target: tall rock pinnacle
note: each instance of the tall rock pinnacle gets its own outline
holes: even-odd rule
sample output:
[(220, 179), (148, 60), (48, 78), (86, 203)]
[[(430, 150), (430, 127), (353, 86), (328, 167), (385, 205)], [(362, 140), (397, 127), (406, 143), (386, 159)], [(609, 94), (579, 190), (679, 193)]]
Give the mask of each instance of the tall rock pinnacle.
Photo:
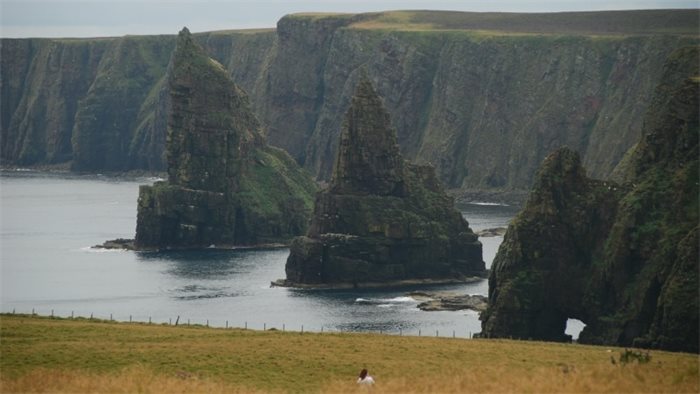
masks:
[(231, 79), (221, 64), (209, 58), (185, 27), (179, 34), (176, 47), (168, 70), (171, 105), (166, 146), (168, 170), (168, 182), (158, 182), (152, 186), (142, 186), (139, 195), (136, 247), (142, 249), (185, 248), (207, 247), (213, 244), (224, 247), (233, 245), (281, 242), (304, 232), (307, 226), (315, 186), (309, 175), (302, 171), (286, 152), (266, 145), (246, 94)]
[(479, 275), (485, 273), (481, 244), (438, 181), (432, 167), (413, 165), (403, 160), (398, 147), (396, 134), (383, 103), (366, 77), (361, 78), (342, 127), (340, 145), (332, 179), (328, 189), (317, 194), (312, 221), (306, 237), (298, 237), (293, 240), (286, 266), (286, 285), (332, 286), (399, 283), (406, 280), (447, 281), (458, 281), (469, 275)]
[(340, 138), (340, 145), (330, 184), (332, 192), (351, 194), (400, 195), (404, 193), (403, 173), (404, 165), (399, 149), (396, 130), (392, 127), (389, 115), (381, 99), (370, 82), (364, 74), (358, 85), (343, 123)]
[(178, 185), (189, 188), (223, 192), (235, 189), (235, 175), (240, 169), (240, 161), (245, 159), (252, 145), (262, 145), (259, 123), (253, 114), (246, 94), (234, 84), (221, 64), (207, 56), (202, 48), (194, 42), (188, 29), (183, 27), (178, 36), (177, 45), (172, 60), (169, 82), (172, 105), (168, 124), (169, 131), (166, 147), (169, 181), (172, 185)]

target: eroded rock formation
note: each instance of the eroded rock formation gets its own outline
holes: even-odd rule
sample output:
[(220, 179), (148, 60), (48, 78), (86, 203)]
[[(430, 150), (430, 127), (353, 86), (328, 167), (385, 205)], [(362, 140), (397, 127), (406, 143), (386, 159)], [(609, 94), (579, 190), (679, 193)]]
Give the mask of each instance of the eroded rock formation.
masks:
[(168, 83), (171, 106), (168, 124), (167, 153), (168, 181), (140, 187), (136, 239), (136, 248), (174, 248), (243, 245), (282, 241), (305, 232), (311, 208), (312, 195), (316, 188), (309, 175), (300, 169), (289, 155), (279, 149), (267, 146), (261, 134), (259, 122), (253, 114), (246, 94), (234, 84), (221, 64), (208, 57), (200, 46), (195, 43), (186, 28), (180, 32), (170, 66)]
[(698, 351), (699, 298), (698, 293), (698, 133), (698, 47), (690, 47), (675, 52), (666, 64), (663, 77), (644, 119), (644, 137), (628, 155), (621, 177), (622, 184), (593, 180), (586, 176), (577, 153), (567, 149), (556, 151), (543, 162), (527, 204), (510, 225), (494, 262), (489, 280), (489, 308), (481, 317), (484, 336), (528, 338), (555, 341), (571, 339), (564, 335), (567, 318), (577, 318), (587, 325), (578, 338), (583, 343), (654, 347), (672, 350)]
[(369, 80), (364, 75), (358, 85), (342, 126), (340, 145), (331, 180), (327, 189), (317, 194), (311, 226), (306, 236), (293, 239), (286, 267), (288, 284), (326, 284), (388, 282), (412, 279), (450, 279), (482, 274), (485, 270), (480, 243), (466, 221), (454, 207), (452, 199), (446, 195), (435, 175), (432, 167), (411, 165), (402, 159), (397, 142), (396, 131), (391, 125), (388, 113)]

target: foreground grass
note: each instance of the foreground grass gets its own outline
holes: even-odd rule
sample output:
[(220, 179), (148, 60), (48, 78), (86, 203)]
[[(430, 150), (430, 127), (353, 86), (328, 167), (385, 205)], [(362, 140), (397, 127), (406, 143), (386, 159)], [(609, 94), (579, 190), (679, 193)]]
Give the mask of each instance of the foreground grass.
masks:
[(659, 352), (652, 352), (651, 362), (644, 364), (611, 364), (611, 357), (617, 358), (621, 349), (565, 344), (517, 341), (403, 337), (369, 334), (328, 334), (212, 329), (200, 327), (177, 327), (2, 315), (0, 319), (0, 392), (8, 392), (356, 392), (355, 375), (365, 366), (378, 382), (373, 392), (442, 392), (447, 393), (470, 392), (699, 392), (698, 355)]

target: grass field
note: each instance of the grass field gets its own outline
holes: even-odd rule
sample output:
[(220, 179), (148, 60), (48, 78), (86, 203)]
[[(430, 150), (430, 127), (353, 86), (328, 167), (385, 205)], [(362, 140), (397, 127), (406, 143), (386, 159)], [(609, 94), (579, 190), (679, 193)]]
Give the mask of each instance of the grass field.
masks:
[(153, 325), (34, 317), (24, 315), (1, 315), (0, 320), (0, 392), (254, 392), (359, 392), (354, 378), (361, 368), (368, 368), (377, 382), (372, 392), (396, 392), (408, 393), (429, 392), (451, 393), (474, 392), (558, 393), (563, 392), (700, 392), (698, 355), (652, 351), (650, 362), (620, 364), (619, 359), (622, 349), (615, 348), (519, 341), (404, 337), (370, 334), (327, 334)]
[(501, 32), (498, 34), (520, 34), (626, 35), (671, 34), (698, 37), (698, 19), (700, 12), (696, 8), (686, 10), (640, 10), (584, 12), (534, 13), (487, 13), (444, 11), (389, 11), (377, 13), (365, 14), (350, 26), (355, 28), (374, 29), (427, 31), (432, 30), (466, 30), (486, 32)]

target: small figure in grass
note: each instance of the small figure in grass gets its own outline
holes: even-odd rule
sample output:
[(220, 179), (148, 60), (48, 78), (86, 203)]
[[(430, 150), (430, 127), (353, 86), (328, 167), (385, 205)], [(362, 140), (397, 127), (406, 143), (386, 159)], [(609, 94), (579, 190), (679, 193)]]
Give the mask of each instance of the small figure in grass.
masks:
[(357, 382), (357, 384), (365, 386), (370, 386), (374, 385), (375, 381), (372, 377), (368, 375), (368, 370), (363, 368), (359, 375)]

